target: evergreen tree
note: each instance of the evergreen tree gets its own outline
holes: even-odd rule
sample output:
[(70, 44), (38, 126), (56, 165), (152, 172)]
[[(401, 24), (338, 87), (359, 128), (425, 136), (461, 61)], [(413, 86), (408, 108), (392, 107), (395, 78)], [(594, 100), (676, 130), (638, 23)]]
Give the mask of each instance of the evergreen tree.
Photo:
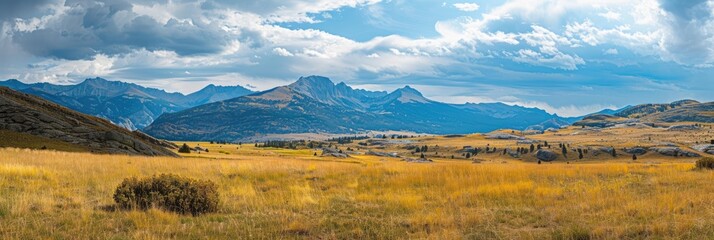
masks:
[(425, 158), (425, 155), (422, 153), (421, 152), (420, 158), (423, 159)]
[(530, 146), (530, 150), (531, 154), (533, 151), (534, 153), (535, 147), (532, 143)]
[(633, 153), (632, 158), (633, 161), (637, 160), (637, 158), (636, 154), (634, 154)]
[(564, 157), (567, 157), (567, 148), (563, 147), (565, 148), (562, 148), (562, 153)]
[(465, 159), (466, 158), (471, 158), (471, 154), (470, 153), (466, 153)]
[(191, 151), (190, 147), (185, 143), (179, 148), (178, 152), (181, 153), (190, 153)]

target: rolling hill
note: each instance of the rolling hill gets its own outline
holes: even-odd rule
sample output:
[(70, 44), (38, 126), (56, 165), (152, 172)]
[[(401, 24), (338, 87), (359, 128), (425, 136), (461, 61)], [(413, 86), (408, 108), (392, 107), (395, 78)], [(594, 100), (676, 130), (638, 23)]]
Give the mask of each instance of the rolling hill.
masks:
[(106, 120), (77, 112), (32, 95), (15, 91), (5, 87), (0, 87), (0, 131), (2, 135), (0, 146), (5, 147), (19, 147), (44, 148), (60, 150), (81, 151), (85, 150), (90, 152), (135, 155), (158, 156), (178, 156), (164, 147), (172, 147), (169, 143), (155, 139), (138, 131), (132, 132), (113, 124)]
[(14, 79), (0, 82), (0, 86), (5, 86), (18, 91), (38, 96), (77, 111), (107, 119), (116, 124), (131, 130), (142, 129), (150, 124), (163, 113), (173, 112), (208, 103), (234, 98), (252, 93), (253, 92), (240, 86), (220, 86), (210, 85), (196, 92), (186, 95), (179, 93), (169, 93), (163, 90), (144, 87), (134, 84), (117, 81), (110, 81), (100, 78), (91, 78), (75, 85), (57, 85), (46, 83), (40, 83), (26, 84)]
[(454, 134), (478, 132), (486, 132), (502, 128), (521, 129), (559, 117), (536, 108), (528, 108), (497, 103), (465, 104), (448, 104), (427, 99), (417, 90), (408, 86), (389, 93), (354, 89), (343, 83), (335, 84), (327, 78), (318, 76), (302, 77), (292, 84), (245, 96), (204, 105), (173, 113), (165, 113), (144, 130), (150, 135), (160, 138), (176, 140), (225, 140), (234, 141), (253, 136), (269, 134), (308, 133), (353, 133), (370, 130), (396, 130), (440, 134)]
[(606, 127), (613, 126), (618, 124), (637, 123), (686, 122), (701, 122), (710, 123), (714, 122), (714, 102), (703, 103), (693, 100), (681, 100), (670, 103), (658, 104), (644, 104), (628, 107), (613, 114), (595, 114), (588, 116), (573, 124), (577, 126)]

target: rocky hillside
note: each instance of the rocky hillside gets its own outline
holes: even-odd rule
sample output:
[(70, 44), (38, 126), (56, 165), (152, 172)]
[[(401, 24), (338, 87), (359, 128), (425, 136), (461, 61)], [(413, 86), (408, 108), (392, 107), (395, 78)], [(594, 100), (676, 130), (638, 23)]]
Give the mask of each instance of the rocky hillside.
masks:
[(163, 90), (143, 87), (139, 85), (117, 81), (111, 81), (100, 78), (91, 78), (75, 85), (57, 85), (45, 83), (26, 84), (14, 79), (0, 82), (0, 86), (5, 86), (18, 91), (35, 95), (77, 111), (107, 119), (118, 125), (131, 130), (142, 129), (150, 124), (163, 113), (174, 112), (200, 105), (246, 95), (253, 92), (240, 86), (220, 86), (210, 85), (198, 91), (188, 95), (184, 95), (180, 93), (169, 93)]
[[(164, 147), (171, 147), (169, 143), (158, 140), (139, 132), (131, 132), (115, 125), (106, 120), (74, 111), (32, 95), (18, 92), (5, 87), (0, 87), (0, 130), (35, 136), (39, 138), (57, 140), (75, 146), (79, 149), (86, 149), (92, 152), (100, 153), (157, 156), (178, 156)], [(22, 147), (22, 142), (17, 144)]]
[(692, 100), (681, 100), (666, 104), (645, 104), (629, 107), (618, 112), (613, 115), (603, 114), (596, 114), (588, 116), (573, 124), (577, 126), (606, 127), (614, 126), (618, 124), (650, 123), (673, 122), (702, 122), (709, 123), (714, 122), (714, 102), (702, 103)]
[(701, 104), (700, 102), (693, 100), (681, 100), (670, 103), (662, 104), (643, 104), (629, 107), (618, 112), (613, 115), (620, 117), (633, 118), (641, 118), (652, 114), (664, 112), (682, 107), (696, 105)]
[(352, 133), (371, 130), (380, 131), (390, 130), (440, 134), (458, 134), (478, 132), (487, 132), (501, 128), (525, 129), (526, 127), (559, 117), (536, 108), (527, 108), (496, 103), (478, 104), (448, 104), (427, 99), (417, 90), (408, 86), (389, 92), (376, 92), (354, 89), (343, 83), (336, 84), (324, 77), (313, 76), (301, 78), (293, 84), (246, 96), (204, 105), (178, 112), (164, 114), (144, 130), (149, 134), (158, 138), (177, 140), (224, 140), (233, 141), (268, 134), (315, 133)]

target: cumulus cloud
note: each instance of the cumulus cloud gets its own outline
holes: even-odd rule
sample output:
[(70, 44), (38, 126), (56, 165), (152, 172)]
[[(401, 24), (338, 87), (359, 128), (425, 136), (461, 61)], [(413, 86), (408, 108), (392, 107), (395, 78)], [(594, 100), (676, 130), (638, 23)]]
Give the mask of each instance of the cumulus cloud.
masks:
[(663, 21), (666, 26), (668, 31), (661, 44), (672, 59), (680, 63), (693, 65), (710, 63), (714, 62), (714, 30), (714, 19), (711, 18), (714, 13), (714, 2), (707, 0), (694, 0), (688, 1), (666, 0), (661, 0), (660, 3), (663, 10), (667, 12), (667, 17)]
[(452, 5), (460, 11), (471, 12), (476, 11), (478, 10), (480, 6), (478, 4), (474, 3), (456, 3)]
[(36, 15), (39, 10), (44, 10), (41, 8), (55, 1), (51, 0), (20, 0), (22, 1), (14, 0), (0, 0), (0, 6), (2, 6), (0, 9), (0, 21), (31, 16)]
[(18, 32), (13, 36), (14, 40), (27, 51), (37, 56), (67, 59), (88, 59), (98, 54), (116, 55), (130, 52), (135, 49), (162, 50), (169, 50), (184, 55), (215, 53), (221, 51), (228, 41), (228, 36), (219, 26), (201, 21), (179, 20), (172, 18), (165, 23), (157, 22), (154, 18), (132, 12), (132, 4), (125, 1), (110, 1), (104, 2), (82, 1), (66, 1), (65, 6), (70, 8), (68, 12), (60, 13), (59, 20), (46, 23), (36, 29)]

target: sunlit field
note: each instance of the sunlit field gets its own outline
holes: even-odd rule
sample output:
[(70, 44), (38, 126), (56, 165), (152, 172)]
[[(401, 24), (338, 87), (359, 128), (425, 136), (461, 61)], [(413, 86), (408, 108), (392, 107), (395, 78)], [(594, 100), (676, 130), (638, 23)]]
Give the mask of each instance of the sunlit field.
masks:
[[(693, 159), (665, 160), (655, 163), (618, 161), (536, 164), (531, 162), (494, 160), (478, 164), (465, 160), (438, 159), (429, 164), (407, 163), (398, 159), (361, 155), (343, 159), (314, 156), (314, 151), (259, 148), (246, 144), (240, 146), (202, 143), (211, 153), (189, 154), (182, 158), (159, 158), (101, 155), (7, 148), (0, 150), (0, 239), (168, 239), (172, 238), (191, 239), (294, 239), (482, 239), (486, 238), (525, 239), (714, 238), (714, 171), (694, 170)], [(221, 197), (219, 212), (194, 217), (157, 210), (141, 211), (115, 210), (112, 195), (123, 178), (149, 176), (162, 173), (172, 173), (191, 178), (211, 180), (218, 184)]]

